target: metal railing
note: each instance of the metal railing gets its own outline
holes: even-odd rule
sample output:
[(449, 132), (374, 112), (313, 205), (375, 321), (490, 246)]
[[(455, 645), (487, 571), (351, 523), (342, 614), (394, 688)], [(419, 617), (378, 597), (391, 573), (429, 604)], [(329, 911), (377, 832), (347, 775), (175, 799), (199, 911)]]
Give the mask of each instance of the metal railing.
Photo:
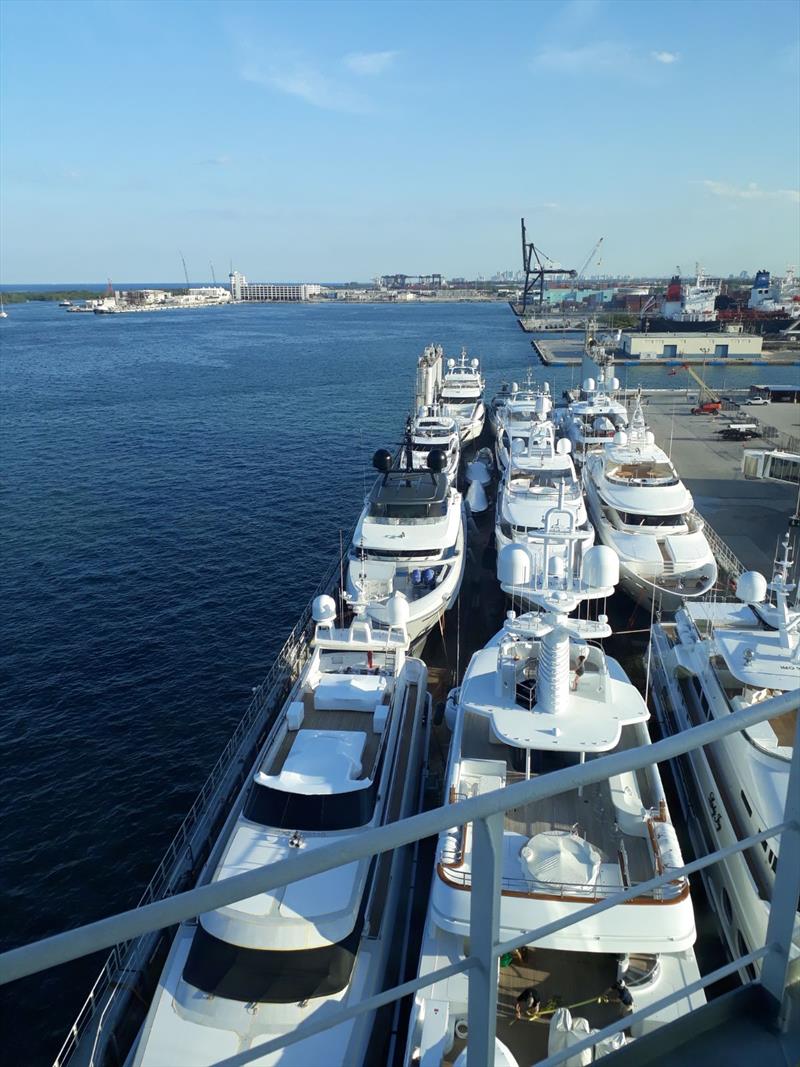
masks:
[[(138, 902), (139, 908), (165, 898), (193, 883), (206, 859), (217, 829), (226, 816), (232, 795), (241, 785), (275, 712), (279, 709), (309, 656), (312, 631), (312, 606), (314, 598), (336, 589), (347, 550), (345, 546), (342, 555), (338, 554), (325, 573), (261, 683), (253, 689), (253, 695), (246, 710), (177, 831)], [(99, 1011), (108, 1012), (110, 997), (122, 990), (129, 996), (142, 994), (130, 984), (130, 976), (138, 977), (156, 951), (159, 931), (153, 932), (134, 941), (121, 942), (113, 947), (56, 1058), (55, 1067), (66, 1067)], [(351, 539), (349, 535), (342, 544), (349, 547)], [(123, 987), (120, 977), (129, 979)]]
[(222, 1061), (225, 1067), (242, 1067), (258, 1057), (296, 1043), (458, 973), (468, 973), (468, 1063), (474, 1067), (494, 1062), (497, 997), (497, 962), (501, 954), (530, 943), (727, 858), (769, 838), (782, 837), (765, 945), (543, 1061), (546, 1067), (554, 1067), (586, 1047), (714, 983), (754, 961), (763, 960), (759, 983), (778, 1007), (784, 995), (800, 882), (800, 731), (798, 727), (788, 786), (784, 821), (709, 854), (503, 942), (499, 941), (500, 887), (503, 858), (503, 821), (508, 809), (527, 805), (677, 756), (800, 707), (800, 689), (745, 708), (650, 745), (611, 754), (369, 830), (246, 873), (210, 883), (0, 955), (0, 982), (7, 982), (194, 918), (202, 914), (359, 860), (378, 855), (452, 829), (453, 825), (472, 824), (473, 856), (469, 942), (471, 956), (347, 1007), (338, 1006), (322, 1020), (312, 1021)]

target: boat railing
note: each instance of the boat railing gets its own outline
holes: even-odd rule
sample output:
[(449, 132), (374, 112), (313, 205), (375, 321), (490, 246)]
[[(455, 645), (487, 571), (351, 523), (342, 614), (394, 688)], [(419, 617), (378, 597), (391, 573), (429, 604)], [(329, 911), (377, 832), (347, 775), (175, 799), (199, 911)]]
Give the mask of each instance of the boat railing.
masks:
[[(257, 1042), (235, 1057), (237, 1064), (251, 1062), (393, 1003), (461, 972), (469, 977), (467, 1063), (472, 1067), (494, 1062), (498, 995), (498, 959), (507, 952), (546, 938), (638, 897), (745, 852), (763, 840), (780, 838), (780, 851), (764, 943), (744, 948), (736, 959), (644, 1005), (542, 1062), (541, 1067), (555, 1067), (609, 1036), (639, 1024), (677, 1003), (683, 1007), (680, 1019), (659, 1028), (659, 1042), (671, 1049), (714, 1026), (719, 1030), (739, 1013), (739, 1004), (756, 1011), (749, 1020), (773, 1051), (790, 1022), (788, 985), (798, 978), (797, 963), (790, 960), (800, 881), (800, 737), (796, 737), (782, 820), (637, 885), (621, 888), (600, 901), (591, 901), (504, 940), (500, 932), (501, 875), (504, 860), (503, 829), (507, 812), (669, 760), (799, 708), (800, 688), (639, 747), (618, 751), (374, 828), (231, 877), (199, 885), (148, 905), (9, 951), (0, 956), (0, 982), (12, 981), (136, 938), (152, 935), (202, 914), (440, 834), (458, 826), (470, 825), (472, 878), (469, 906), (469, 955), (374, 995), (326, 1005), (330, 1010), (313, 1012), (302, 1024)], [(743, 1000), (726, 995), (709, 1008), (711, 1019), (703, 1007), (687, 1009), (688, 997), (748, 968), (753, 972), (742, 987)], [(750, 965), (761, 962), (759, 974)]]
[[(346, 547), (341, 557), (337, 555), (323, 576), (262, 682), (255, 688), (246, 710), (177, 831), (138, 902), (139, 908), (173, 895), (193, 884), (207, 858), (215, 827), (226, 816), (228, 799), (235, 788), (239, 788), (269, 727), (273, 712), (279, 709), (310, 654), (310, 640), (313, 635), (312, 605), (315, 597), (333, 591), (339, 583), (342, 565), (346, 563)], [(106, 1016), (117, 991), (140, 998), (142, 991), (136, 986), (157, 949), (159, 934), (155, 932), (113, 947), (55, 1060), (55, 1067), (64, 1067), (75, 1053), (81, 1040), (100, 1014)], [(134, 983), (122, 983), (126, 975), (134, 975)], [(349, 545), (353, 532), (342, 540), (344, 546)]]

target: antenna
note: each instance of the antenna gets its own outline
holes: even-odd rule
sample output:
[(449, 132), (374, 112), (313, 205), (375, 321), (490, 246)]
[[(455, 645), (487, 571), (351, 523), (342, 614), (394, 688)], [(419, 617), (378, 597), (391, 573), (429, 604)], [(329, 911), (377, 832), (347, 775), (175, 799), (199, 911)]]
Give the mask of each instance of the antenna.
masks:
[(179, 254), (182, 262), (186, 284), (186, 290), (188, 295), (189, 287), (189, 282), (188, 273), (185, 260), (183, 254), (179, 249)]
[(213, 284), (216, 288), (217, 282), (214, 270), (213, 263), (210, 263), (211, 275)]

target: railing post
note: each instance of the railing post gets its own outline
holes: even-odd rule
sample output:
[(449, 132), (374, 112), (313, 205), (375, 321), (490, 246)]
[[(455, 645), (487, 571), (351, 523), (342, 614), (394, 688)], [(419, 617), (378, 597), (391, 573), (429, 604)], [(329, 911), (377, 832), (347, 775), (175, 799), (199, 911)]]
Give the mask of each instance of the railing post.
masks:
[(793, 756), (790, 768), (786, 797), (784, 820), (791, 823), (781, 834), (780, 850), (773, 888), (766, 938), (767, 953), (762, 964), (761, 983), (779, 1004), (783, 1003), (790, 951), (800, 892), (800, 715), (798, 713), (795, 730)]
[(503, 852), (503, 812), (472, 822), (470, 925), (470, 954), (479, 960), (469, 971), (467, 1066), (472, 1067), (487, 1067), (495, 1062), (496, 1007), (497, 1003), (497, 959), (495, 951), (499, 933), (500, 892)]

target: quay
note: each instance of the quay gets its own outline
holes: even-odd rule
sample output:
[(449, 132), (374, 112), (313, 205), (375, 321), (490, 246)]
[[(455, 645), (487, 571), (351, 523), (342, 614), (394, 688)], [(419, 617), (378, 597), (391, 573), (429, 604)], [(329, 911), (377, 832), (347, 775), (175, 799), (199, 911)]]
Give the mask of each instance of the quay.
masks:
[[(679, 358), (669, 357), (628, 358), (618, 353), (614, 353), (615, 365), (638, 367), (663, 366), (679, 367), (685, 363), (696, 366), (797, 366), (800, 361), (800, 352), (784, 349), (765, 353), (757, 357), (714, 359), (699, 355), (686, 355)], [(575, 330), (573, 336), (543, 339), (539, 337), (532, 339), (530, 343), (541, 364), (547, 367), (557, 367), (580, 366), (583, 357), (584, 343), (583, 331)]]

